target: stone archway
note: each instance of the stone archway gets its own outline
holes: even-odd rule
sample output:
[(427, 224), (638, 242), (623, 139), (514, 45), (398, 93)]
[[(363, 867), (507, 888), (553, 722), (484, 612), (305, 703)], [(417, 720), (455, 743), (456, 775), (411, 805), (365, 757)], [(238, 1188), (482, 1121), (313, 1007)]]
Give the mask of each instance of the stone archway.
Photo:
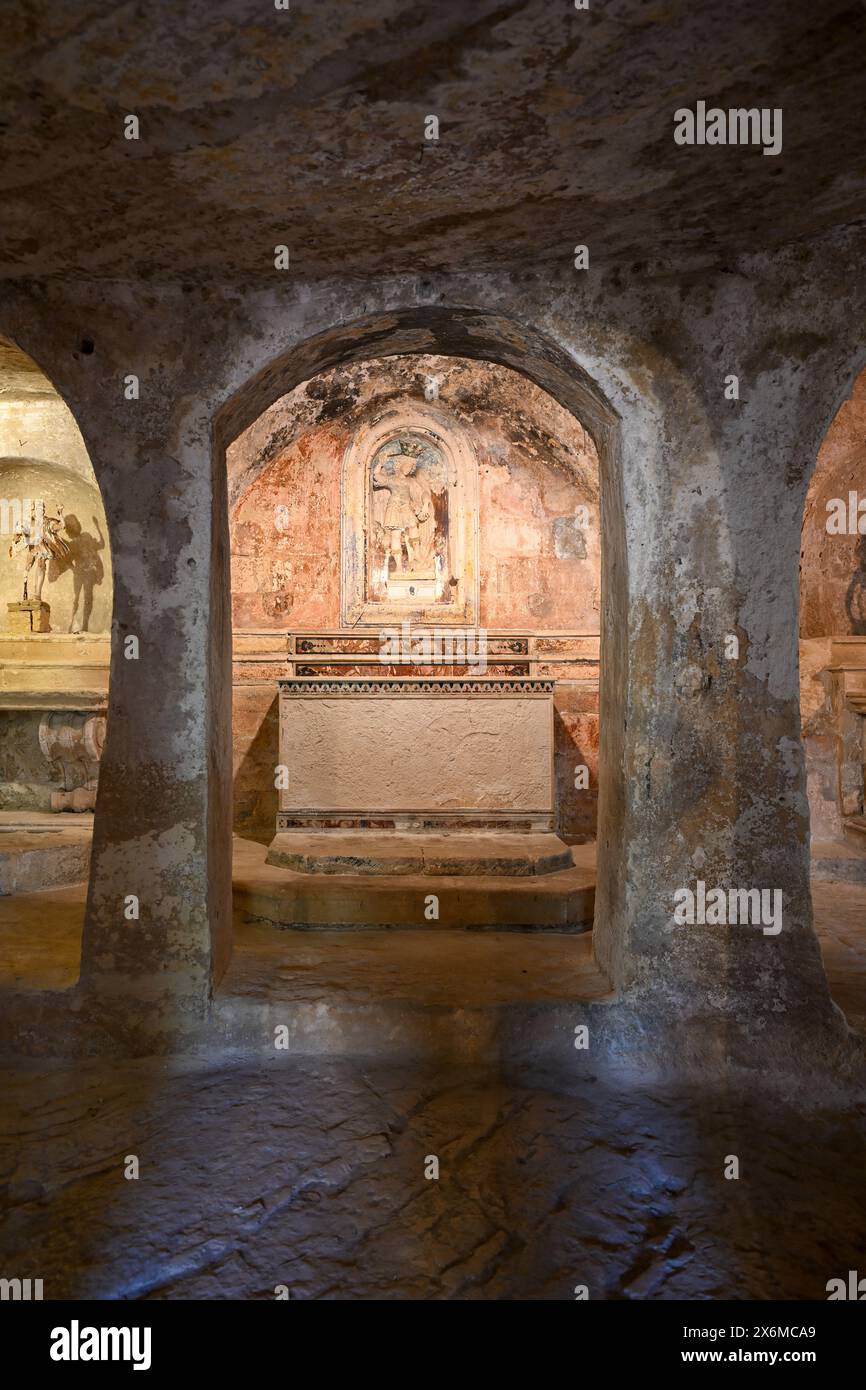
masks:
[[(596, 948), (600, 961), (615, 977), (621, 956), (616, 939), (624, 921), (622, 835), (625, 807), (623, 739), (627, 657), (625, 606), (625, 521), (619, 465), (617, 416), (593, 382), (554, 342), (532, 328), (472, 309), (415, 308), (345, 324), (307, 340), (272, 363), (248, 383), (221, 410), (215, 423), (215, 475), (225, 477), (225, 451), (229, 444), (279, 397), (327, 368), (371, 358), (426, 353), (483, 360), (512, 368), (540, 386), (576, 417), (594, 440), (599, 457), (601, 491), (602, 571), (598, 849), (599, 855), (595, 921)], [(220, 575), (221, 592), (216, 612), (230, 613), (228, 567)], [(224, 690), (231, 689), (228, 655), (220, 663)], [(227, 548), (227, 517), (217, 542), (223, 555)], [(223, 630), (222, 652), (230, 652), (230, 632)], [(217, 803), (223, 798), (225, 784), (221, 780)]]
[[(0, 749), (0, 814), (4, 832), (0, 846), (0, 889), (11, 931), (44, 928), (55, 949), (50, 962), (37, 954), (23, 976), (32, 984), (60, 992), (78, 979), (80, 926), (90, 862), (94, 813), (107, 718), (113, 596), (112, 558), (103, 496), (75, 414), (38, 363), (12, 340), (0, 338)], [(60, 889), (47, 905), (32, 895)]]
[[(742, 1021), (753, 1007), (794, 1051), (828, 1023), (829, 1004), (810, 916), (796, 701), (796, 563), (808, 460), (817, 453), (830, 402), (837, 407), (849, 382), (850, 345), (840, 342), (816, 359), (811, 373), (771, 374), (737, 411), (715, 391), (715, 344), (742, 322), (699, 314), (693, 322), (694, 360), (687, 367), (648, 343), (615, 296), (606, 307), (561, 296), (552, 306), (539, 290), (442, 281), (441, 300), (475, 299), (476, 308), (388, 308), (392, 285), (357, 294), (338, 284), (296, 304), (263, 295), (233, 307), (216, 340), (210, 306), (173, 298), (148, 308), (148, 411), (131, 411), (114, 388), (134, 359), (142, 335), (83, 295), (50, 311), (11, 298), (6, 320), (12, 335), (46, 363), (80, 422), (105, 501), (115, 559), (115, 632), (141, 634), (147, 661), (128, 662), (117, 638), (112, 651), (112, 715), (103, 766), (82, 964), (82, 1018), (101, 1030), (113, 1003), (114, 1037), (136, 1030), (168, 1040), (201, 1015), (229, 958), (231, 895), (230, 632), (225, 445), (277, 395), (329, 364), (381, 354), (435, 351), (502, 361), (568, 403), (594, 436), (606, 468), (605, 651), (601, 854), (610, 856), (597, 901), (596, 950), (610, 977), (641, 1009), (629, 1042), (642, 1049), (650, 1026), (665, 1056), (673, 1029), (700, 1021), (700, 1057), (714, 1063), (750, 1046)], [(709, 853), (735, 884), (790, 884), (792, 927), (773, 939), (671, 930), (674, 891), (697, 877), (695, 856)], [(746, 661), (720, 668), (716, 655), (724, 635), (738, 627), (749, 637)], [(144, 886), (142, 922), (135, 931), (122, 918), (123, 896)], [(507, 302), (519, 319), (486, 312), (489, 302)], [(762, 468), (742, 467), (744, 439)], [(728, 346), (733, 361), (747, 349), (735, 334)], [(805, 322), (817, 306), (807, 298), (798, 309)]]

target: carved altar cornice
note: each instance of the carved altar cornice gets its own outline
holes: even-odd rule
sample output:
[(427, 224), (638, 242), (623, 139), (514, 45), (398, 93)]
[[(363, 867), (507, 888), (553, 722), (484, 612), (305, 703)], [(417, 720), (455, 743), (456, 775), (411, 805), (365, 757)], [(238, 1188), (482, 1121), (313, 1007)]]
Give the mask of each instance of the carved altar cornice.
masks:
[(278, 682), (282, 696), (289, 698), (316, 696), (421, 696), (483, 695), (488, 696), (548, 696), (554, 693), (556, 683), (553, 679), (519, 678), (385, 678), (377, 679), (328, 677), (281, 678)]

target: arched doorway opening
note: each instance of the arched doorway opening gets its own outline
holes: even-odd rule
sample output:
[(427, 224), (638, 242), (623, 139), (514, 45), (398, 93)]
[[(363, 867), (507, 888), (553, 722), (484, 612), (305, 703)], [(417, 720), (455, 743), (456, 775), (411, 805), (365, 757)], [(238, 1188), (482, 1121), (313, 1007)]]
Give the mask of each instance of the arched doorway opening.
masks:
[[(322, 373), (277, 402), (228, 449), (233, 585), (235, 831), (244, 838), (272, 842), (280, 804), (273, 771), (280, 763), (276, 674), (296, 680), (294, 716), (310, 722), (285, 760), (289, 784), (303, 776), (306, 788), (287, 786), (279, 858), (315, 871), (311, 858), (326, 847), (359, 858), (377, 842), (370, 830), (388, 830), (392, 850), (431, 852), (441, 836), (456, 878), (463, 847), (467, 871), (442, 916), (457, 925), (578, 929), (591, 924), (593, 853), (584, 849), (576, 875), (565, 849), (595, 840), (598, 775), (598, 671), (600, 568), (598, 461), (594, 445), (579, 423), (547, 394), (510, 369), (457, 358), (422, 355), (378, 359)], [(329, 875), (310, 900), (311, 879), (300, 880), (305, 903), (274, 902), (286, 926), (313, 909), (323, 925), (359, 925), (342, 917), (353, 902), (367, 925), (376, 922), (370, 877), (353, 901), (342, 891), (328, 907)], [(379, 913), (382, 925), (414, 925), (411, 909), (394, 881)], [(322, 713), (300, 697), (316, 679), (330, 682)], [(357, 719), (360, 680), (371, 700)], [(400, 677), (406, 678), (400, 697), (390, 698)], [(394, 751), (402, 729), (408, 745)]]
[[(571, 637), (599, 638), (601, 653), (597, 719), (598, 736), (598, 881), (595, 944), (598, 960), (617, 977), (617, 905), (622, 901), (623, 875), (620, 828), (625, 808), (621, 748), (624, 726), (626, 650), (624, 613), (625, 547), (621, 481), (618, 476), (616, 417), (592, 383), (556, 345), (528, 328), (471, 310), (416, 309), (389, 314), (386, 319), (349, 324), (306, 342), (261, 373), (225, 407), (216, 421), (217, 469), (245, 431), (258, 429), (267, 412), (320, 374), (360, 363), (435, 358), (508, 370), (550, 396), (568, 415), (597, 459), (597, 549), (602, 571), (597, 601), (597, 633), (586, 633), (580, 620), (565, 624)], [(235, 509), (241, 493), (256, 492), (256, 449), (242, 449), (246, 464), (235, 448), (227, 483)], [(242, 593), (260, 610), (265, 599), (279, 606), (281, 588), (245, 580), (238, 585), (236, 564), (235, 611)], [(247, 726), (248, 749), (234, 759), (243, 802), (246, 774), (256, 758), (248, 756), (261, 722)], [(228, 768), (224, 766), (213, 809), (230, 803)], [(230, 548), (227, 523), (215, 540), (223, 556)], [(251, 524), (242, 505), (232, 516), (239, 527)], [(225, 592), (219, 608), (228, 629), (229, 595)], [(575, 536), (560, 525), (560, 540), (567, 550)], [(256, 816), (268, 800), (259, 796), (258, 807), (241, 813)], [(231, 828), (224, 813), (219, 833), (227, 838)], [(273, 743), (273, 712), (270, 735), (260, 744), (263, 751)], [(579, 790), (573, 756), (570, 772), (574, 790)], [(597, 651), (579, 658), (588, 664), (599, 659)], [(228, 631), (223, 630), (222, 650), (228, 648)], [(220, 568), (228, 588), (228, 564)], [(227, 689), (228, 664), (223, 664), (223, 680)], [(227, 701), (221, 713), (228, 723)], [(248, 808), (257, 799), (247, 795)]]
[(105, 507), (90, 459), (73, 413), (37, 364), (13, 343), (0, 338), (0, 904), (5, 942), (4, 958), (13, 985), (49, 990), (69, 988), (77, 982), (98, 778), (107, 718), (112, 608), (112, 567)]
[(814, 914), (831, 992), (851, 1024), (861, 1032), (866, 1026), (866, 812), (864, 793), (866, 779), (866, 465), (866, 369), (855, 380), (850, 395), (837, 412), (821, 446), (804, 509), (800, 571), (800, 658), (802, 735), (805, 749), (811, 838), (811, 873)]

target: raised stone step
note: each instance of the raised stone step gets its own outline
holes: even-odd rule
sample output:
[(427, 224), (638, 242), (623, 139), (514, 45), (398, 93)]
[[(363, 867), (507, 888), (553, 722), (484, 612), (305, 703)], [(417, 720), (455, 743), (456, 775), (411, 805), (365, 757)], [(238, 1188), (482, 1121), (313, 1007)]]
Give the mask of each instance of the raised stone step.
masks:
[(0, 896), (30, 892), (87, 881), (89, 872), (93, 818), (91, 814), (18, 812), (0, 812)]
[(851, 832), (844, 841), (811, 841), (811, 878), (820, 881), (866, 882), (866, 826), (863, 833)]
[(371, 830), (278, 831), (268, 850), (267, 863), (299, 873), (325, 875), (403, 876), (408, 875), (526, 877), (555, 873), (573, 867), (572, 851), (554, 833), (527, 833), (455, 831), (447, 832), (378, 832)]
[(337, 929), (384, 928), (429, 930), (530, 930), (578, 932), (591, 930), (595, 895), (595, 845), (574, 847), (571, 867), (540, 875), (484, 875), (303, 873), (266, 863), (264, 846), (237, 840), (234, 859), (234, 901), (236, 910), (251, 918), (264, 919), (279, 927), (302, 929)]
[[(574, 1036), (577, 1024), (589, 1023), (594, 1047), (599, 1047), (611, 988), (592, 955), (590, 934), (449, 931), (278, 931), (265, 921), (245, 921), (239, 912), (234, 923), (234, 950), (228, 971), (219, 984), (207, 1023), (190, 1018), (188, 1027), (171, 1037), (171, 1050), (211, 1053), (216, 1046), (278, 1060), (297, 1054), (377, 1058), (393, 1061), (501, 1064), (504, 1059), (576, 1058)], [(35, 1055), (64, 1055), (116, 1049), (117, 1038), (104, 1032), (99, 1021), (85, 1022), (74, 998), (87, 889), (84, 884), (0, 900), (0, 1050)], [(288, 1029), (288, 1051), (275, 1050), (276, 1029)]]

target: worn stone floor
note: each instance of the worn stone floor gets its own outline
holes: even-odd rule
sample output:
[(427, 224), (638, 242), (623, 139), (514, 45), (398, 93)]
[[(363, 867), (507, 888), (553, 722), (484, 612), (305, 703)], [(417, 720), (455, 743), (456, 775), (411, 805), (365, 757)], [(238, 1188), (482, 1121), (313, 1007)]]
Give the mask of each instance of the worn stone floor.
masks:
[[(2, 1274), (45, 1279), (45, 1298), (204, 1299), (271, 1298), (282, 1284), (294, 1299), (571, 1299), (581, 1283), (593, 1299), (825, 1298), (826, 1280), (862, 1266), (866, 1215), (866, 1117), (863, 1110), (805, 1116), (768, 1098), (750, 1100), (709, 1092), (650, 1091), (639, 1076), (605, 1076), (576, 1056), (555, 1074), (386, 1067), (365, 1060), (273, 1059), (259, 1063), (21, 1063), (6, 1070), (0, 1149), (0, 1200), (3, 1206)], [(740, 1159), (740, 1179), (726, 1180), (723, 1167), (732, 1153)], [(139, 1159), (138, 1180), (123, 1177), (129, 1154)], [(432, 1155), (439, 1160), (439, 1180), (424, 1177)]]
[[(497, 1004), (531, 996), (538, 999), (599, 998), (607, 992), (606, 982), (591, 960), (591, 934), (451, 931), (440, 926), (434, 931), (283, 931), (236, 914), (234, 956), (219, 993), (243, 998), (296, 997), (305, 1001), (333, 994), (357, 1005), (381, 993), (394, 1000), (413, 997), (426, 1004)], [(77, 981), (87, 885), (81, 884), (0, 898), (0, 989), (66, 989)]]
[[(344, 1050), (339, 1057), (267, 1052), (128, 1061), (21, 1059), (3, 1062), (0, 1136), (0, 1276), (44, 1279), (46, 1297), (157, 1299), (272, 1298), (280, 1284), (296, 1299), (571, 1299), (583, 1283), (593, 1299), (824, 1299), (827, 1280), (863, 1267), (866, 1238), (866, 1101), (817, 1109), (735, 1087), (678, 1088), (632, 1071), (611, 1072), (574, 1049), (554, 1066), (508, 1063), (473, 1065), (430, 1055), (411, 1062)], [(242, 946), (229, 981), (234, 998), (341, 995), (353, 1010), (385, 983), (395, 1006), (411, 984), (418, 1006), (514, 1004), (539, 983), (525, 977), (525, 950), (566, 954), (547, 963), (547, 1000), (603, 996), (589, 978), (588, 936), (463, 933), (279, 933), (275, 967), (267, 928), (241, 923)], [(9, 988), (35, 970), (45, 987), (61, 988), (74, 980), (84, 890), (57, 889), (0, 902), (0, 977)], [(816, 919), (832, 992), (853, 1026), (866, 1029), (866, 884), (820, 882), (813, 885)], [(442, 963), (456, 941), (461, 949), (459, 970)], [(723, 1176), (730, 1154), (739, 1158), (740, 1179)], [(139, 1159), (138, 1180), (123, 1176), (129, 1155)], [(439, 1159), (439, 1179), (424, 1177), (431, 1155)]]
[[(508, 1002), (529, 996), (541, 999), (603, 998), (605, 980), (592, 966), (589, 935), (570, 937), (554, 933), (446, 933), (452, 946), (445, 952), (440, 932), (273, 933), (269, 927), (236, 920), (236, 954), (222, 990), (246, 998), (293, 994), (308, 1000), (334, 991), (355, 1005), (382, 992), (399, 1000), (414, 991), (424, 1004)], [(70, 988), (77, 979), (86, 887), (82, 884), (0, 898), (0, 990)], [(866, 1033), (866, 883), (812, 881), (815, 923), (833, 996), (853, 1028)]]

